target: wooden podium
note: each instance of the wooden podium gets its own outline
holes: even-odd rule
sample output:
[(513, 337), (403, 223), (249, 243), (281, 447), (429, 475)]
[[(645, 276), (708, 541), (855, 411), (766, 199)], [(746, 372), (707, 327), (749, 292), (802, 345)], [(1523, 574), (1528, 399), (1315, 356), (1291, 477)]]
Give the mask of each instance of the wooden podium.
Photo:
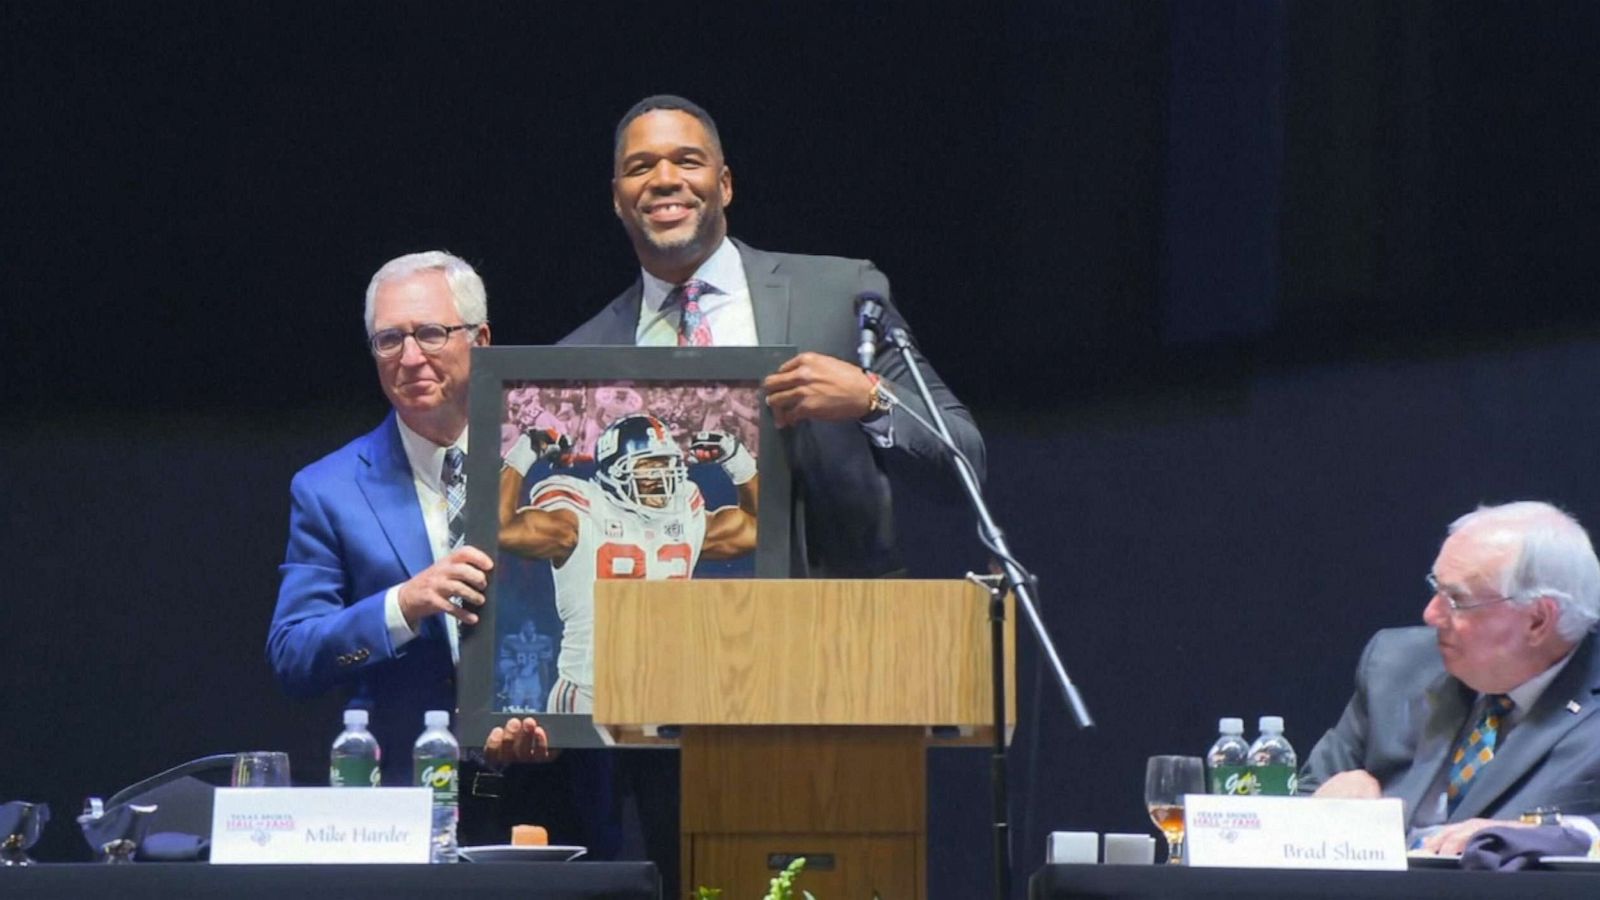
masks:
[[(809, 861), (799, 884), (824, 900), (926, 897), (926, 748), (931, 730), (960, 736), (940, 743), (987, 743), (993, 739), (988, 593), (966, 581), (751, 580), (599, 581), (595, 593), (595, 720), (621, 742), (652, 740), (655, 726), (681, 726), (683, 888), (687, 895), (696, 886), (721, 887), (725, 898), (761, 897), (771, 876), (799, 854)], [(1013, 610), (1008, 600), (1006, 630), (1007, 731), (1015, 721)]]

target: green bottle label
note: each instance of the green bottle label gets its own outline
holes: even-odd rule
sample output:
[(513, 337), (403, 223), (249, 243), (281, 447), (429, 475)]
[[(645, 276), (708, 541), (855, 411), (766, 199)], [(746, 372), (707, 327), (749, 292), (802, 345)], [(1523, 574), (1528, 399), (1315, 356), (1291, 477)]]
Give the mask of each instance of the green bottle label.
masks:
[(1211, 768), (1209, 792), (1213, 794), (1240, 795), (1256, 794), (1256, 778), (1251, 769), (1246, 766), (1217, 766)]
[(330, 767), (330, 787), (347, 787), (380, 786), (381, 772), (376, 761), (357, 757), (335, 760)]
[(1275, 764), (1263, 766), (1253, 767), (1252, 771), (1256, 778), (1255, 793), (1272, 796), (1290, 796), (1296, 794), (1297, 782), (1297, 774), (1295, 768), (1287, 765)]
[(436, 804), (442, 803), (455, 804), (458, 798), (458, 765), (456, 760), (448, 758), (430, 758), (424, 757), (416, 761), (418, 785), (431, 788), (434, 794), (434, 800)]

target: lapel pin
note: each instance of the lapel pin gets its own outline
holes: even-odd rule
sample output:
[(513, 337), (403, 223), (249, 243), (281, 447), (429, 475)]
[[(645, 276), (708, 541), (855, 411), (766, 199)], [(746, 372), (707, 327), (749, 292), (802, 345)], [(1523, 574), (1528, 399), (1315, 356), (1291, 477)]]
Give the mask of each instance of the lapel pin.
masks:
[(1575, 700), (1569, 700), (1566, 706), (1567, 712), (1574, 714), (1581, 712), (1581, 707)]

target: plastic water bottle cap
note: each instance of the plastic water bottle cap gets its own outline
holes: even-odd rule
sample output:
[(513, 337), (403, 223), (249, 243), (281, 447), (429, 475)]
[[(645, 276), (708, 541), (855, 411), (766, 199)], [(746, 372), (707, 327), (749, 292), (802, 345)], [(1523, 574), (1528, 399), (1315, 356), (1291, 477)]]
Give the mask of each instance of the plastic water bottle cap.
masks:
[(1264, 732), (1274, 732), (1281, 733), (1284, 727), (1283, 718), (1280, 716), (1261, 716), (1258, 725), (1259, 731)]
[(1219, 720), (1218, 730), (1220, 734), (1233, 735), (1242, 735), (1244, 728), (1242, 718), (1230, 717), (1226, 717)]
[(361, 709), (348, 709), (344, 711), (343, 718), (344, 723), (347, 728), (365, 728), (368, 724), (369, 719), (367, 710)]
[(425, 713), (424, 721), (427, 728), (448, 728), (449, 722), (449, 715), (448, 711), (440, 710), (430, 710)]

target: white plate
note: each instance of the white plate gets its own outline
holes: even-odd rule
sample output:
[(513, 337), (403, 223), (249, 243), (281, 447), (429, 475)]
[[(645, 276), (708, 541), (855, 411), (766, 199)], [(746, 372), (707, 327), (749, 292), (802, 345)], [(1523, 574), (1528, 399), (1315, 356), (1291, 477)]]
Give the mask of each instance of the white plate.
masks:
[(1407, 858), (1408, 868), (1447, 868), (1454, 869), (1459, 868), (1461, 856), (1457, 855), (1440, 855), (1428, 853), (1408, 853)]
[(577, 846), (545, 845), (487, 845), (470, 847), (464, 846), (459, 848), (460, 856), (465, 860), (478, 863), (489, 862), (553, 862), (566, 861), (578, 858), (587, 852), (585, 847)]
[(1585, 857), (1563, 856), (1545, 856), (1540, 858), (1540, 862), (1543, 866), (1553, 869), (1567, 871), (1595, 871), (1600, 870), (1600, 859)]

